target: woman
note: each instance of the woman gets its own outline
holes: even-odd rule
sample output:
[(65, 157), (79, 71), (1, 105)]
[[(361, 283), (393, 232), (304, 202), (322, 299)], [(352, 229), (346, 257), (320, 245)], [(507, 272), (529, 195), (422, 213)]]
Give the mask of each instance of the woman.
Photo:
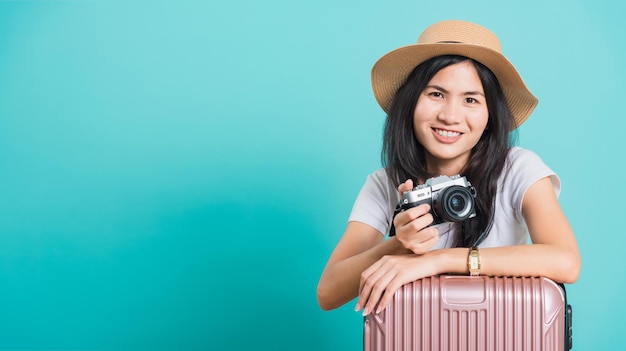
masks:
[[(326, 310), (338, 308), (357, 296), (356, 310), (366, 314), (383, 310), (399, 287), (416, 279), (439, 274), (479, 274), (493, 276), (544, 276), (563, 283), (573, 283), (578, 279), (581, 261), (573, 231), (557, 200), (561, 185), (557, 175), (529, 150), (511, 146), (510, 133), (527, 119), (538, 101), (526, 87), (513, 65), (502, 55), (499, 40), (492, 32), (478, 25), (462, 21), (443, 21), (426, 28), (416, 44), (394, 50), (382, 57), (372, 68), (372, 81), (375, 97), (387, 115), (382, 154), (384, 168), (370, 175), (356, 200), (344, 234), (330, 257), (319, 282), (317, 293), (320, 306)], [(474, 217), (458, 222), (433, 225), (433, 212), (427, 203), (393, 213), (403, 193), (439, 175), (465, 177), (476, 190)], [(384, 238), (393, 226), (396, 235)]]

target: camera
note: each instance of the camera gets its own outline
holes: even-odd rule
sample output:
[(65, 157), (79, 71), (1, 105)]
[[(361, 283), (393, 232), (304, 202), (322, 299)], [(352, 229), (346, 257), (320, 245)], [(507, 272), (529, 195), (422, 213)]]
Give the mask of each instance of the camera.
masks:
[(453, 176), (444, 176), (440, 176), (428, 179), (425, 183), (416, 187), (412, 190), (403, 192), (402, 197), (398, 206), (398, 210), (405, 210), (426, 203), (431, 206), (430, 212), (434, 219), (432, 225), (439, 224), (445, 222), (459, 222), (476, 216), (474, 205), (474, 200), (476, 196), (476, 190), (464, 176), (457, 175)]

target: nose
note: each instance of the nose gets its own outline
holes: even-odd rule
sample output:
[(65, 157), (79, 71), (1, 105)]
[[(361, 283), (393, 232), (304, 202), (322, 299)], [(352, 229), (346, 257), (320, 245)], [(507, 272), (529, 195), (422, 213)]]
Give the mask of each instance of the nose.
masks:
[(455, 99), (449, 99), (442, 105), (437, 118), (443, 122), (448, 124), (452, 124), (459, 123), (461, 119), (462, 107), (460, 102)]

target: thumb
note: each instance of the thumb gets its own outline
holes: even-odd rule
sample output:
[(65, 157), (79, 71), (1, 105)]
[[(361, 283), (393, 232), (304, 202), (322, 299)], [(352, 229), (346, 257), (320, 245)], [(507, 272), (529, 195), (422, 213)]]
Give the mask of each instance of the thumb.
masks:
[(401, 194), (406, 191), (409, 191), (413, 189), (413, 182), (410, 178), (403, 183), (398, 186), (398, 190), (400, 193)]

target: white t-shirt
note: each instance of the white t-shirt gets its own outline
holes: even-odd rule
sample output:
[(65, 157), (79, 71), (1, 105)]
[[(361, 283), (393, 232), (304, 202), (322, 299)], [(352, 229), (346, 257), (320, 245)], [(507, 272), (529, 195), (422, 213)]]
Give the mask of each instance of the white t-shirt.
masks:
[[(479, 247), (494, 247), (515, 245), (529, 243), (529, 233), (524, 219), (522, 215), (522, 203), (525, 192), (537, 181), (545, 177), (550, 177), (555, 192), (558, 197), (560, 190), (560, 181), (558, 177), (534, 152), (518, 147), (513, 147), (508, 154), (505, 166), (498, 182), (498, 189), (496, 197), (496, 206), (493, 226), (487, 238), (481, 243)], [(384, 169), (380, 169), (368, 176), (366, 181), (355, 201), (349, 220), (364, 223), (376, 229), (382, 234), (388, 233), (392, 222), (393, 212), (400, 198), (400, 194), (388, 177)], [(439, 229), (440, 240), (432, 249), (448, 248), (453, 245), (455, 232), (452, 223), (443, 223), (438, 225)]]

